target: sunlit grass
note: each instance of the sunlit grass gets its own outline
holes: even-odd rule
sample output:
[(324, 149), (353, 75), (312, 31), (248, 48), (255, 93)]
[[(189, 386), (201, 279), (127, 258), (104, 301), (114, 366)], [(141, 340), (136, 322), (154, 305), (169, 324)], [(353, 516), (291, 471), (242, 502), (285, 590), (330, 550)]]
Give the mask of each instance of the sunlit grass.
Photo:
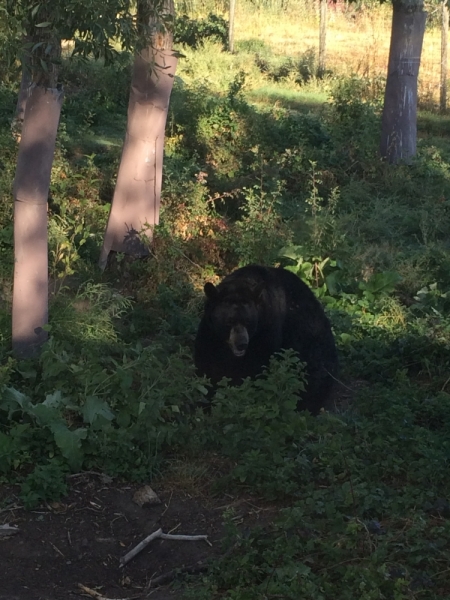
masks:
[[(337, 75), (357, 74), (367, 77), (386, 77), (391, 31), (391, 5), (388, 4), (360, 12), (350, 9), (345, 13), (329, 12), (327, 36), (327, 67)], [(245, 4), (239, 4), (237, 10), (235, 30), (236, 41), (238, 46), (247, 40), (261, 41), (275, 53), (296, 58), (312, 47), (318, 52), (319, 36), (318, 14), (300, 9), (282, 12), (260, 11)], [(438, 97), (440, 74), (440, 30), (432, 29), (425, 32), (419, 79), (419, 95), (423, 98), (436, 102)]]
[(273, 105), (278, 103), (282, 106), (302, 112), (315, 109), (327, 101), (328, 96), (326, 92), (322, 91), (313, 92), (309, 91), (288, 89), (284, 85), (268, 84), (256, 88), (248, 92), (248, 97), (250, 101), (256, 104), (268, 104)]

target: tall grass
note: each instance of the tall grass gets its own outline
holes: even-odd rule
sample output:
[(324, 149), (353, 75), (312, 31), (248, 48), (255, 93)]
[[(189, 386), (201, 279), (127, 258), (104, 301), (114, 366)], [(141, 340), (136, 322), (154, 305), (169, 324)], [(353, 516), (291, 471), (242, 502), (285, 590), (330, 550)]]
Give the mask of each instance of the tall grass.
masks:
[[(370, 78), (386, 77), (390, 41), (392, 10), (390, 3), (381, 5), (365, 6), (358, 4), (349, 4), (345, 7), (335, 9), (330, 8), (328, 12), (327, 51), (327, 68), (337, 76), (356, 74)], [(319, 16), (316, 4), (307, 0), (246, 1), (238, 3), (236, 11), (235, 38), (237, 48), (263, 42), (273, 53), (294, 58), (299, 56), (309, 49), (318, 51), (319, 37)], [(429, 106), (437, 103), (439, 94), (440, 66), (440, 31), (433, 14), (425, 33), (419, 78), (419, 96), (423, 104)], [(184, 0), (177, 3), (178, 14), (188, 14), (192, 17), (202, 18), (212, 11), (226, 15), (227, 4), (219, 0)]]

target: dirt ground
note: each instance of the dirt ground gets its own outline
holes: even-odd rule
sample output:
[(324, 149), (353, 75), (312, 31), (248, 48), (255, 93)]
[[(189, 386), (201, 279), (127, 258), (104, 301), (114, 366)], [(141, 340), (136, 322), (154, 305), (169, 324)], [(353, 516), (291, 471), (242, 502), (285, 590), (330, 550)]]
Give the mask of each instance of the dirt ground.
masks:
[[(219, 541), (222, 537), (224, 504), (233, 502), (231, 498), (209, 500), (202, 496), (193, 497), (187, 493), (177, 493), (173, 490), (155, 489), (161, 500), (161, 504), (141, 507), (133, 501), (133, 495), (139, 487), (110, 481), (106, 482), (97, 474), (81, 474), (70, 479), (70, 492), (63, 502), (49, 504), (33, 511), (26, 511), (21, 508), (12, 488), (0, 485), (0, 525), (17, 526), (18, 531), (11, 536), (0, 535), (0, 600), (60, 600), (78, 596), (105, 599), (149, 598), (153, 600), (168, 600), (180, 595), (169, 588), (170, 584), (153, 588), (150, 582), (155, 578), (178, 568), (203, 565), (208, 559), (221, 553)], [(121, 569), (119, 563), (120, 558), (147, 536), (160, 528), (166, 533), (193, 535), (206, 534), (209, 541), (180, 541), (156, 539)]]

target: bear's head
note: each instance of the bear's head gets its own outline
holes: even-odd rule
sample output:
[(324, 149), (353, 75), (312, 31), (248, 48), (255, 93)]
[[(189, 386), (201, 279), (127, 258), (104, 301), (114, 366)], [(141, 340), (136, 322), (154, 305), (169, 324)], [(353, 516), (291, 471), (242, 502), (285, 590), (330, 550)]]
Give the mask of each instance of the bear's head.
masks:
[(238, 358), (245, 356), (251, 339), (255, 334), (258, 328), (259, 307), (258, 303), (261, 293), (261, 288), (241, 281), (222, 283), (218, 288), (209, 282), (205, 284), (204, 291), (207, 298), (205, 313), (216, 336), (222, 341), (227, 344), (233, 355)]

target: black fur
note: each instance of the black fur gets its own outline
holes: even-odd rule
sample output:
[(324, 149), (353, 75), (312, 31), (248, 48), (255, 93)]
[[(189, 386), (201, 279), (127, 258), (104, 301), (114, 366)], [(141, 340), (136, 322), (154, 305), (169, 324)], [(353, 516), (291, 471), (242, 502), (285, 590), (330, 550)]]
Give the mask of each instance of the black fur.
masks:
[(268, 363), (271, 355), (283, 349), (296, 349), (301, 361), (307, 364), (307, 386), (298, 404), (298, 410), (308, 409), (312, 414), (317, 414), (325, 406), (331, 392), (338, 365), (335, 343), (330, 324), (320, 303), (308, 286), (294, 274), (284, 269), (250, 265), (235, 271), (229, 275), (216, 287), (209, 283), (205, 284), (206, 299), (204, 313), (199, 326), (195, 343), (195, 362), (198, 373), (207, 376), (215, 385), (224, 377), (229, 377), (234, 385), (239, 385), (244, 378), (257, 376)]

